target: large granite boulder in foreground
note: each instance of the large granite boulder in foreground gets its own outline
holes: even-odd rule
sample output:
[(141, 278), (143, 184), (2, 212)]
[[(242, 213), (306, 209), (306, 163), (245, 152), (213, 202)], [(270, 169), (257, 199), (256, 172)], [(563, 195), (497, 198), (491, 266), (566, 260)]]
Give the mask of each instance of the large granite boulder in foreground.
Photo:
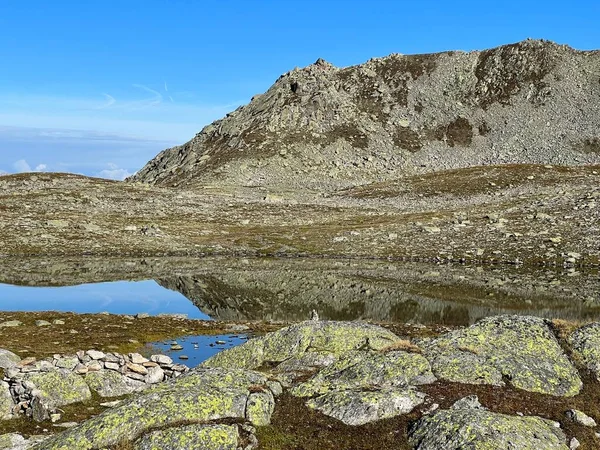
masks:
[(441, 410), (431, 416), (426, 416), (418, 421), (409, 432), (409, 441), (415, 450), (511, 449), (520, 450), (568, 450), (565, 436), (559, 428), (557, 423), (534, 416), (512, 416), (500, 414), (477, 408), (461, 407), (456, 406), (448, 410)]
[(583, 384), (577, 371), (564, 353), (546, 320), (534, 317), (516, 316), (499, 316), (487, 318), (467, 328), (448, 333), (423, 345), (425, 349), (425, 355), (431, 363), (435, 375), (439, 378), (455, 382), (479, 384), (504, 385), (505, 381), (518, 388), (529, 391), (559, 396), (573, 396), (578, 394)]
[(367, 423), (409, 413), (417, 406), (423, 403), (426, 395), (411, 388), (386, 388), (386, 389), (367, 391), (336, 391), (308, 400), (306, 404), (310, 408), (318, 410), (324, 414), (337, 419), (348, 425), (363, 425)]
[(203, 367), (235, 367), (249, 369), (255, 369), (266, 363), (282, 362), (291, 358), (300, 356), (306, 353), (323, 352), (333, 355), (338, 355), (351, 350), (362, 349), (380, 350), (391, 345), (399, 339), (395, 334), (381, 327), (359, 322), (310, 321), (300, 323), (252, 340), (238, 347), (217, 354), (203, 363)]
[[(141, 438), (140, 448), (145, 448), (153, 442), (169, 442), (173, 436), (180, 434), (177, 430), (185, 424), (197, 424), (212, 425), (250, 422), (255, 425), (264, 425), (269, 423), (274, 404), (273, 396), (267, 385), (267, 378), (260, 373), (234, 369), (227, 370), (211, 368), (194, 370), (176, 379), (159, 384), (133, 396), (122, 404), (95, 417), (70, 430), (49, 439), (35, 448), (39, 450), (83, 450), (98, 449), (116, 445), (123, 441), (134, 442)], [(186, 440), (189, 449), (196, 448), (230, 448), (225, 445), (234, 433), (229, 429), (225, 430), (221, 427), (203, 428), (201, 442), (222, 442), (224, 447), (215, 446), (195, 447), (190, 444), (191, 440)], [(162, 431), (160, 435), (143, 436), (158, 429)], [(184, 441), (188, 431), (183, 429), (181, 436)]]

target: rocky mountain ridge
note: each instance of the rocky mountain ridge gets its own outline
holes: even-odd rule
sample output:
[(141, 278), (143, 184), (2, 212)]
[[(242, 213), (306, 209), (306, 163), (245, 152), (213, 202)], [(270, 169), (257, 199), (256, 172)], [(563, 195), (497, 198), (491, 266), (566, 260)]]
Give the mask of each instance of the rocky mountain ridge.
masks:
[(574, 165), (600, 162), (600, 51), (579, 51), (547, 41), (528, 40), (484, 51), (443, 53), (420, 55), (392, 55), (347, 68), (337, 68), (321, 59), (306, 68), (293, 70), (283, 75), (263, 94), (253, 97), (250, 103), (207, 126), (186, 144), (163, 151), (129, 180), (167, 186), (231, 185), (288, 189), (307, 189), (327, 192), (354, 185), (394, 179), (411, 174), (478, 165), (520, 163)]

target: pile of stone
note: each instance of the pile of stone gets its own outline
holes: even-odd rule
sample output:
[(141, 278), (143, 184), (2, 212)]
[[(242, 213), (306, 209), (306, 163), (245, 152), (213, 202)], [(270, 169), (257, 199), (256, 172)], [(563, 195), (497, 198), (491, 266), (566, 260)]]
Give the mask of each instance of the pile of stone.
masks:
[(116, 353), (106, 353), (96, 350), (78, 351), (75, 355), (55, 355), (50, 358), (39, 360), (32, 358), (21, 359), (15, 355), (10, 359), (6, 358), (7, 352), (3, 351), (2, 367), (6, 370), (2, 388), (10, 393), (13, 405), (10, 415), (22, 413), (38, 421), (50, 419), (57, 420), (61, 417), (55, 412), (61, 406), (85, 400), (91, 397), (93, 391), (102, 397), (116, 397), (144, 390), (148, 387), (168, 379), (175, 378), (188, 371), (188, 367), (182, 364), (174, 364), (172, 359), (165, 355), (153, 355), (148, 359), (138, 353), (131, 353), (127, 355)]

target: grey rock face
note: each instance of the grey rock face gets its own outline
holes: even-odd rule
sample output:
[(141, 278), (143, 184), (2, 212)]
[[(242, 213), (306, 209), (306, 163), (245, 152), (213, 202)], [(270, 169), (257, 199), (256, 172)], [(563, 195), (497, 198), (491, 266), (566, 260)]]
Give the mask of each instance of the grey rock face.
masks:
[(146, 385), (140, 381), (133, 380), (115, 371), (110, 370), (108, 371), (97, 371), (86, 374), (84, 379), (90, 389), (102, 397), (116, 397), (132, 393), (146, 388)]
[(146, 435), (134, 444), (134, 450), (152, 450), (159, 449), (182, 450), (235, 450), (238, 448), (239, 430), (237, 425), (208, 425), (196, 424), (156, 431), (150, 433)]
[(371, 422), (408, 413), (424, 401), (425, 395), (412, 389), (391, 388), (373, 392), (363, 391), (343, 391), (329, 393), (307, 401), (307, 406), (339, 420), (348, 425), (358, 426)]
[(7, 369), (15, 366), (21, 359), (19, 356), (5, 349), (0, 349), (0, 368)]
[(583, 412), (575, 409), (567, 411), (566, 416), (577, 424), (589, 427), (596, 427), (597, 425), (596, 421), (591, 417)]
[(384, 328), (364, 323), (354, 322), (319, 321), (306, 321), (299, 324), (282, 329), (261, 338), (255, 338), (237, 347), (223, 351), (205, 361), (202, 367), (237, 367), (251, 369), (259, 367), (264, 363), (282, 362), (292, 358), (298, 358), (307, 353), (328, 353), (335, 356), (348, 351), (361, 348), (377, 350), (387, 347), (400, 339)]
[[(256, 424), (269, 424), (271, 408), (264, 408), (264, 404), (254, 395), (254, 391), (264, 392), (266, 402), (272, 404), (273, 400), (272, 396), (268, 397), (267, 378), (260, 373), (234, 369), (212, 369), (195, 369), (177, 378), (156, 385), (131, 397), (120, 404), (83, 423), (49, 439), (35, 448), (39, 450), (57, 450), (68, 449), (88, 450), (113, 446), (123, 440), (131, 441), (159, 428), (179, 427), (184, 422), (207, 423), (223, 420), (246, 421)], [(173, 435), (168, 431), (154, 438), (160, 441), (164, 439), (169, 440)], [(187, 442), (193, 437), (181, 434), (181, 438)]]
[(549, 42), (528, 40), (488, 50), (467, 53), (452, 52), (424, 55), (391, 55), (348, 68), (337, 68), (323, 61), (286, 73), (265, 93), (254, 97), (251, 102), (206, 127), (186, 144), (163, 151), (129, 180), (166, 185), (188, 186), (196, 184), (256, 185), (314, 188), (330, 190), (375, 179), (392, 179), (410, 173), (497, 163), (581, 164), (600, 161), (598, 100), (600, 92), (596, 71), (600, 58), (597, 52), (581, 52)]
[(25, 447), (27, 441), (22, 435), (15, 433), (10, 433), (8, 434), (0, 435), (0, 450), (12, 450), (16, 449), (19, 450)]
[(409, 441), (415, 450), (455, 450), (471, 448), (507, 449), (512, 448), (522, 450), (568, 450), (564, 434), (550, 421), (538, 417), (530, 416), (523, 417), (500, 414), (478, 409), (454, 409), (452, 410), (441, 410), (430, 416), (426, 416), (418, 421), (409, 432)]
[(577, 329), (569, 338), (569, 341), (574, 351), (583, 361), (586, 367), (594, 373), (597, 379), (600, 380), (600, 323), (593, 323)]
[(89, 399), (91, 397), (91, 393), (87, 385), (81, 377), (63, 369), (59, 369), (46, 372), (25, 374), (24, 378), (24, 382), (29, 382), (35, 387), (32, 392), (34, 398), (38, 398), (40, 402), (52, 408), (79, 402)]
[(485, 319), (467, 328), (445, 334), (429, 343), (425, 343), (425, 355), (431, 363), (434, 375), (445, 380), (465, 383), (502, 385), (505, 378), (515, 387), (529, 391), (564, 396), (573, 396), (580, 392), (582, 382), (577, 371), (564, 353), (553, 333), (543, 319), (519, 316), (499, 316)]
[(9, 385), (3, 381), (0, 381), (0, 420), (3, 420), (11, 418), (15, 404), (14, 403), (9, 389)]
[(429, 362), (420, 354), (395, 351), (386, 353), (355, 351), (341, 356), (338, 361), (321, 370), (309, 380), (292, 389), (293, 394), (299, 396), (311, 396), (336, 391), (368, 389), (373, 387), (386, 388), (397, 386), (403, 386), (425, 384), (435, 381)]

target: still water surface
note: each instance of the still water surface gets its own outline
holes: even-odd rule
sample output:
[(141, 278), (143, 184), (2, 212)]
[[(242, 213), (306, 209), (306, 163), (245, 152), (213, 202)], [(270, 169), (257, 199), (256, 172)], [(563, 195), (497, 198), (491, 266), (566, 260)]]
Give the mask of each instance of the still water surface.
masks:
[(600, 278), (597, 270), (584, 270), (580, 268), (530, 268), (514, 266), (482, 266), (440, 265), (409, 262), (363, 260), (207, 258), (203, 259), (163, 258), (69, 258), (55, 259), (33, 258), (0, 258), (0, 310), (19, 311), (51, 310), (84, 313), (106, 312), (121, 314), (147, 313), (154, 315), (165, 313), (187, 314), (190, 318), (226, 320), (269, 320), (294, 321), (308, 319), (314, 309), (322, 319), (460, 325), (465, 325), (487, 316), (501, 314), (523, 314), (570, 320), (600, 320)]
[(129, 314), (146, 313), (153, 315), (164, 313), (178, 313), (186, 314), (191, 318), (203, 319), (208, 320), (209, 316), (203, 313), (181, 293), (165, 289), (152, 280), (134, 282), (128, 281), (97, 283), (58, 287), (37, 287), (0, 284), (0, 311), (54, 311), (84, 313), (92, 313), (109, 312), (115, 314)]

